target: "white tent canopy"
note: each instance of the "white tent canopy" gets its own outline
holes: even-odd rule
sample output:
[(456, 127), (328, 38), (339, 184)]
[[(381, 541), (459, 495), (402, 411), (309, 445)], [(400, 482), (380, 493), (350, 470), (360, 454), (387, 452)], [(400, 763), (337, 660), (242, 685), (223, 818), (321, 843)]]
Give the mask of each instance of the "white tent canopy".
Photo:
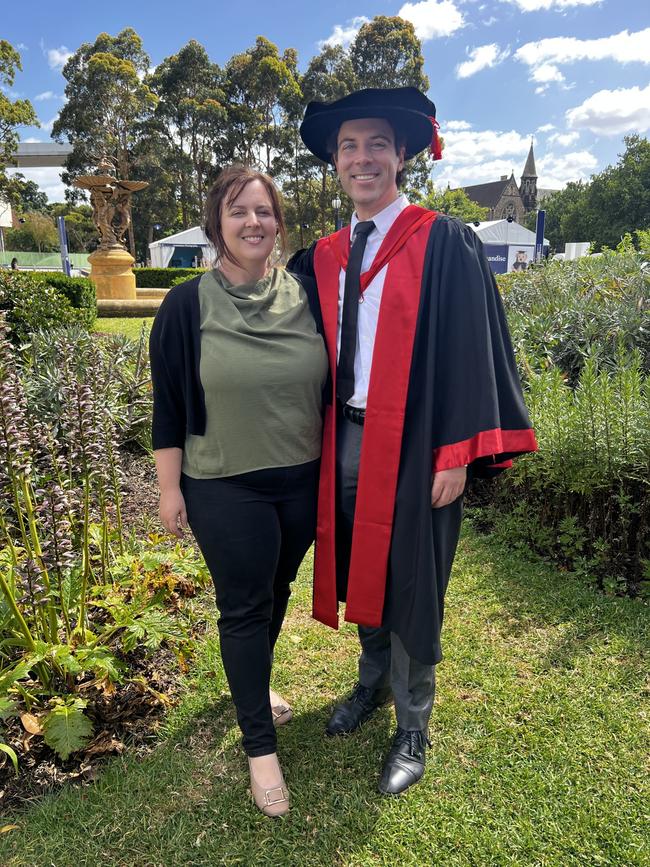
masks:
[[(536, 233), (515, 222), (502, 219), (502, 220), (467, 223), (470, 227), (479, 237), (483, 243), (486, 257), (494, 273), (502, 273), (525, 270), (529, 265), (535, 261), (536, 253)], [(548, 248), (548, 240), (544, 239), (543, 247)]]
[[(485, 244), (531, 245), (535, 246), (536, 234), (515, 222), (509, 222), (504, 218), (503, 220), (487, 221), (481, 222), (477, 225), (473, 223), (468, 224), (476, 233)], [(545, 237), (544, 244), (548, 246), (549, 242)]]
[(183, 258), (192, 257), (197, 254), (202, 255), (203, 265), (208, 265), (215, 257), (215, 249), (208, 240), (202, 228), (198, 225), (154, 242), (149, 245), (150, 258), (152, 267), (167, 268), (176, 256)]

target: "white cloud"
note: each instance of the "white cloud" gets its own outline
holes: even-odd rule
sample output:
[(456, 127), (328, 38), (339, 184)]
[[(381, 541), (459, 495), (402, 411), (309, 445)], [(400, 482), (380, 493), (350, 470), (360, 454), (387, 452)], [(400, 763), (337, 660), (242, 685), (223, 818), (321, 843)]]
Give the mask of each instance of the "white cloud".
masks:
[(46, 122), (39, 119), (40, 121), (40, 128), (48, 132), (51, 132), (54, 124), (58, 117), (58, 115), (56, 115)]
[(564, 77), (557, 66), (587, 60), (612, 60), (623, 64), (633, 62), (650, 64), (650, 53), (647, 48), (650, 38), (650, 27), (640, 31), (630, 33), (628, 29), (604, 38), (582, 40), (574, 37), (554, 37), (524, 44), (514, 54), (515, 59), (527, 65), (531, 70), (531, 80), (547, 86), (552, 81), (563, 83)]
[(501, 52), (497, 43), (491, 43), (471, 49), (469, 53), (470, 60), (463, 62), (456, 67), (456, 76), (461, 79), (469, 77), (484, 69), (496, 66), (508, 57), (510, 53), (508, 48)]
[(444, 123), (444, 129), (447, 131), (456, 131), (467, 130), (471, 129), (471, 125), (469, 122), (462, 120), (451, 120)]
[(554, 81), (558, 82), (562, 82), (565, 80), (564, 76), (555, 65), (545, 63), (533, 69), (531, 77), (532, 80), (538, 83), (547, 84)]
[(580, 133), (576, 132), (565, 133), (567, 134), (556, 133), (548, 137), (548, 144), (557, 144), (563, 147), (568, 147), (576, 143), (580, 137)]
[(598, 162), (595, 156), (588, 150), (557, 154), (552, 153), (536, 159), (536, 166), (538, 173), (538, 186), (542, 188), (549, 188), (554, 189), (563, 188), (568, 182), (588, 179), (598, 166)]
[[(518, 184), (530, 146), (530, 134), (523, 135), (514, 130), (506, 131), (489, 130), (473, 131), (464, 129), (451, 131), (446, 123), (443, 127), (445, 143), (444, 157), (434, 170), (434, 182), (438, 187), (450, 184), (452, 188), (496, 181), (503, 176), (509, 177), (513, 173)], [(538, 174), (538, 185), (543, 188), (563, 188), (567, 182), (588, 178), (597, 168), (597, 159), (587, 149), (566, 153), (562, 151), (548, 153), (541, 157), (537, 151), (536, 164)], [(574, 133), (568, 133), (565, 139), (559, 134), (555, 146), (568, 146)], [(547, 123), (542, 129), (547, 132), (555, 128)]]
[[(503, 176), (509, 177), (514, 171), (515, 180), (518, 184), (526, 157), (520, 152), (506, 154), (486, 160), (479, 139), (474, 162), (464, 160), (456, 163), (452, 162), (452, 155), (446, 166), (448, 149), (445, 149), (445, 159), (436, 165), (434, 183), (439, 187), (444, 187), (449, 183), (452, 188), (496, 181)], [(557, 154), (552, 152), (543, 156), (536, 155), (536, 164), (538, 175), (538, 184), (539, 188), (561, 189), (570, 181), (586, 180), (597, 168), (598, 160), (587, 150)], [(499, 142), (505, 146), (511, 133), (489, 133), (499, 138)], [(528, 139), (524, 139), (527, 149), (530, 143)]]
[(437, 186), (449, 184), (453, 187), (462, 186), (498, 180), (503, 174), (509, 177), (513, 169), (517, 178), (523, 168), (530, 145), (530, 135), (521, 135), (515, 131), (502, 131), (488, 130), (474, 131), (464, 128), (454, 129), (445, 123), (442, 130), (445, 143), (442, 162), (436, 164), (434, 179)]
[(509, 2), (517, 6), (522, 12), (529, 12), (545, 10), (550, 10), (554, 8), (560, 9), (564, 9), (575, 6), (588, 6), (597, 5), (603, 0), (504, 0), (504, 2)]
[(364, 16), (358, 16), (348, 21), (345, 25), (336, 24), (334, 27), (331, 35), (327, 38), (318, 42), (318, 47), (322, 50), (325, 45), (340, 45), (346, 49), (352, 42), (363, 25), (371, 20)]
[(396, 15), (413, 23), (418, 38), (424, 42), (436, 38), (448, 36), (465, 26), (465, 20), (463, 15), (452, 0), (421, 0), (421, 2), (406, 2), (400, 9)]
[(73, 52), (69, 51), (66, 46), (63, 45), (58, 48), (48, 49), (46, 53), (49, 65), (51, 69), (55, 69), (61, 71), (68, 59), (72, 56)]
[(491, 17), (484, 21), (482, 23), (484, 27), (489, 27), (496, 23), (497, 23), (498, 19), (494, 16), (491, 16)]
[(40, 93), (34, 97), (34, 101), (43, 101), (55, 99), (58, 100), (63, 100), (64, 98), (63, 96), (52, 91), (46, 91), (41, 93)]
[(615, 90), (602, 90), (594, 94), (578, 106), (566, 112), (567, 125), (572, 129), (586, 129), (600, 135), (613, 136), (634, 132), (644, 133), (650, 130), (650, 84), (644, 90), (636, 86), (628, 89), (622, 88)]
[(60, 177), (61, 169), (57, 167), (43, 168), (28, 168), (22, 167), (19, 169), (7, 169), (7, 174), (13, 175), (19, 172), (28, 180), (34, 181), (39, 187), (41, 191), (46, 193), (50, 202), (63, 202), (65, 199), (65, 186), (62, 182)]
[(536, 132), (546, 133), (544, 132), (549, 132), (555, 129), (555, 125), (551, 123), (548, 123), (539, 127)]
[(16, 45), (16, 50), (21, 51), (25, 51), (29, 50), (27, 45), (21, 42)]
[(446, 131), (447, 127), (443, 132), (445, 143), (444, 158), (451, 163), (468, 165), (480, 163), (484, 161), (503, 159), (509, 165), (517, 165), (521, 156), (526, 157), (530, 146), (530, 136), (521, 134), (513, 130), (506, 132), (502, 132), (490, 130), (474, 131), (464, 129)]

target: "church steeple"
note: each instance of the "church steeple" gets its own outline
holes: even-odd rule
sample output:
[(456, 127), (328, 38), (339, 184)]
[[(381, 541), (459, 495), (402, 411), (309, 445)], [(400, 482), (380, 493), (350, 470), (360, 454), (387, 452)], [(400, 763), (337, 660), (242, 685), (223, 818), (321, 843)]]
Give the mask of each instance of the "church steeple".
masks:
[(524, 169), (522, 175), (522, 179), (526, 177), (537, 177), (534, 155), (533, 144), (532, 138), (529, 152)]
[(529, 152), (521, 178), (520, 191), (526, 213), (536, 209), (537, 205), (537, 176), (534, 156), (533, 143), (532, 138)]

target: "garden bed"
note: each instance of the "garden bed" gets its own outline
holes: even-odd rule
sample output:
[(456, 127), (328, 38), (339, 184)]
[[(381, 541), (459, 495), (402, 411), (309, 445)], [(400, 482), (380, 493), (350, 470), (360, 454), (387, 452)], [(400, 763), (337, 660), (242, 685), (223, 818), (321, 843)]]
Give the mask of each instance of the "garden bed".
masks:
[[(165, 713), (178, 702), (182, 676), (187, 672), (188, 658), (181, 659), (164, 644), (152, 653), (145, 653), (142, 646), (119, 657), (128, 669), (128, 677), (123, 683), (96, 685), (91, 677), (76, 685), (75, 692), (89, 701), (85, 711), (93, 726), (95, 734), (91, 741), (64, 761), (46, 744), (34, 715), (16, 716), (5, 721), (2, 738), (17, 754), (19, 771), (17, 776), (8, 755), (0, 752), (0, 808), (7, 809), (29, 802), (68, 783), (87, 785), (97, 779), (100, 766), (108, 756), (121, 754), (126, 748), (131, 754), (143, 756), (158, 742), (158, 730)], [(141, 537), (156, 534), (158, 497), (153, 460), (143, 453), (125, 453), (124, 458), (125, 479), (122, 512), (125, 533)], [(191, 606), (191, 626), (186, 637), (191, 644), (204, 635), (206, 622), (203, 613), (203, 605), (213, 608), (213, 599), (187, 582), (168, 598), (170, 608)], [(169, 548), (174, 545), (170, 537)]]

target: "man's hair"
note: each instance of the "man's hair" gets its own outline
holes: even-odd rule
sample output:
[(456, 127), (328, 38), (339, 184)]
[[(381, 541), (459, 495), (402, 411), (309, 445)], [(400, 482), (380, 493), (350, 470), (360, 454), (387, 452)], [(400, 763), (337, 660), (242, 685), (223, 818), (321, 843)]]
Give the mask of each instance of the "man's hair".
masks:
[(277, 225), (280, 244), (280, 257), (284, 254), (287, 244), (287, 233), (282, 206), (278, 191), (272, 179), (267, 175), (244, 165), (233, 165), (222, 170), (207, 195), (205, 207), (205, 234), (216, 249), (218, 259), (226, 259), (237, 266), (241, 265), (228, 249), (221, 230), (221, 218), (222, 208), (231, 204), (240, 194), (248, 184), (255, 180), (260, 181), (268, 193)]
[[(334, 166), (334, 157), (338, 151), (338, 137), (340, 130), (340, 125), (331, 133), (327, 140), (326, 145), (327, 150), (330, 155), (330, 160)], [(392, 121), (386, 117), (381, 118), (388, 123), (393, 133), (394, 143), (396, 153), (399, 153), (400, 148), (406, 145), (406, 137), (400, 133)], [(396, 173), (396, 183), (398, 187), (401, 187), (406, 171), (404, 167)]]

